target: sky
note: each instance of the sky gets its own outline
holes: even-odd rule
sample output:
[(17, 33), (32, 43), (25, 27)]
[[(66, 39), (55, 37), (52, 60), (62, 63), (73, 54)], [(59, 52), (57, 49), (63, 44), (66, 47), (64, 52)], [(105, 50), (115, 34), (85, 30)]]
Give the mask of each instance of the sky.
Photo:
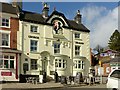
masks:
[[(54, 8), (55, 7), (57, 11), (62, 12), (65, 16), (68, 19), (73, 20), (76, 14), (77, 10), (80, 10), (80, 12), (82, 16), (82, 22), (90, 31), (90, 46), (91, 48), (95, 48), (98, 44), (99, 45), (102, 47), (106, 47), (108, 44), (109, 39), (113, 32), (117, 29), (118, 29), (118, 10), (119, 6), (117, 1), (114, 0), (110, 2), (103, 2), (102, 0), (98, 2), (96, 2), (93, 0), (93, 2), (81, 2), (83, 1), (77, 2), (47, 2), (50, 8), (49, 15), (51, 14)], [(25, 10), (34, 12), (42, 14), (42, 9), (43, 8), (42, 4), (43, 0), (42, 2), (24, 2), (23, 5), (23, 9)], [(86, 0), (88, 1), (90, 0)]]
[[(91, 48), (95, 48), (98, 44), (99, 45), (102, 47), (106, 47), (108, 45), (108, 41), (113, 32), (117, 29), (118, 29), (118, 2), (48, 2), (48, 4), (50, 8), (49, 14), (51, 14), (54, 8), (55, 7), (57, 11), (63, 12), (65, 16), (68, 20), (69, 19), (73, 20), (76, 14), (77, 10), (80, 10), (80, 12), (82, 16), (82, 22), (90, 31), (90, 46)], [(24, 2), (23, 7), (25, 10), (29, 10), (34, 12), (41, 13), (42, 9), (42, 4), (41, 2), (37, 3), (39, 2), (35, 3), (30, 3), (32, 4), (25, 3)], [(33, 6), (35, 7), (32, 7)]]

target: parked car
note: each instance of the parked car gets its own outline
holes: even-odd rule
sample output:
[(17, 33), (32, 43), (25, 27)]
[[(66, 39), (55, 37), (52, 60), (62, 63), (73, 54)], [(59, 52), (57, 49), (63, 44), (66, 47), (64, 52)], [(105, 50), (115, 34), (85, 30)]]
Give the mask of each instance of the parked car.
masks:
[(109, 88), (111, 90), (120, 90), (120, 84), (119, 86), (120, 82), (120, 69), (115, 69), (112, 71), (111, 72), (108, 76), (107, 83), (107, 88)]

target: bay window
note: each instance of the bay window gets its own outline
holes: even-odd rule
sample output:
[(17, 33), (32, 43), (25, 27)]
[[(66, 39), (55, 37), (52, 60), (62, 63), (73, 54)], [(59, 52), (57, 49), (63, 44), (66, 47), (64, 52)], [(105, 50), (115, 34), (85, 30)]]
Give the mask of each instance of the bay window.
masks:
[(62, 59), (55, 59), (55, 65), (57, 62), (57, 66), (56, 64), (55, 67), (62, 68), (66, 68), (66, 63), (67, 65), (66, 60)]
[[(15, 62), (15, 56), (7, 55), (3, 55), (5, 54), (1, 55), (0, 56), (0, 68), (3, 68), (6, 69), (4, 68), (9, 69), (14, 69), (15, 67), (14, 68)], [(12, 57), (12, 58), (11, 59), (11, 57)]]
[(80, 60), (75, 60), (74, 63), (75, 64), (74, 67), (76, 69), (84, 69), (84, 61)]

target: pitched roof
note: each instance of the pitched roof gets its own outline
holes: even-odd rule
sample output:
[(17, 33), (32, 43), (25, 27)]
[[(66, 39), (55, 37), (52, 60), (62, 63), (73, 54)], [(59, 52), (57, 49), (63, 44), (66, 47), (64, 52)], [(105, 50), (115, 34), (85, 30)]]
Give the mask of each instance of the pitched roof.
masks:
[(82, 24), (78, 24), (74, 21), (72, 20), (68, 20), (68, 22), (70, 26), (70, 28), (74, 29), (78, 31), (82, 31), (89, 32), (91, 31), (89, 30)]
[[(62, 16), (68, 25), (69, 26), (64, 28), (68, 28), (79, 31), (89, 32), (91, 31), (87, 29), (83, 24), (79, 24), (77, 23), (73, 20), (66, 19), (66, 18), (63, 13), (57, 11), (53, 11), (51, 15), (49, 16), (47, 20), (43, 18), (42, 14), (31, 12), (22, 10), (24, 11), (20, 12), (20, 20), (21, 20), (34, 23), (48, 24), (47, 21), (48, 20), (54, 15), (57, 15)], [(2, 3), (2, 12), (11, 13), (12, 14), (16, 14), (16, 10), (20, 8), (13, 7), (12, 4), (4, 3)]]
[(41, 14), (31, 12), (25, 11), (23, 11), (24, 16), (23, 16), (22, 20), (25, 21), (29, 21), (27, 22), (31, 21), (29, 22), (40, 23), (45, 23), (45, 19), (43, 18)]
[(6, 3), (0, 3), (1, 8), (2, 10), (1, 11), (6, 13), (15, 14), (16, 14), (16, 7), (13, 7), (12, 4)]
[(115, 57), (117, 58), (113, 58), (109, 61), (111, 62), (109, 63), (120, 62), (120, 57)]

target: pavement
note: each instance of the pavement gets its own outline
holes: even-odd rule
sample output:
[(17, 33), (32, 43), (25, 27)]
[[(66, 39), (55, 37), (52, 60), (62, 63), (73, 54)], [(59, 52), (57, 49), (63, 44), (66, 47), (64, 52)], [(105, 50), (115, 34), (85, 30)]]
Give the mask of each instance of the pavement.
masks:
[[(16, 89), (14, 88), (19, 89), (32, 89), (32, 88), (36, 89), (40, 88), (41, 89), (53, 88), (57, 88), (70, 87), (79, 87), (84, 88), (82, 87), (87, 88), (89, 87), (88, 86), (90, 87), (89, 88), (92, 87), (90, 88), (97, 86), (95, 85), (99, 85), (97, 87), (101, 84), (95, 84), (91, 86), (87, 85), (85, 84), (75, 84), (69, 85), (58, 83), (52, 82), (48, 82), (46, 83), (40, 83), (36, 84), (28, 83), (6, 83), (0, 84), (0, 89), (9, 89), (7, 90), (12, 89)], [(100, 88), (101, 88), (101, 87), (100, 86)]]

